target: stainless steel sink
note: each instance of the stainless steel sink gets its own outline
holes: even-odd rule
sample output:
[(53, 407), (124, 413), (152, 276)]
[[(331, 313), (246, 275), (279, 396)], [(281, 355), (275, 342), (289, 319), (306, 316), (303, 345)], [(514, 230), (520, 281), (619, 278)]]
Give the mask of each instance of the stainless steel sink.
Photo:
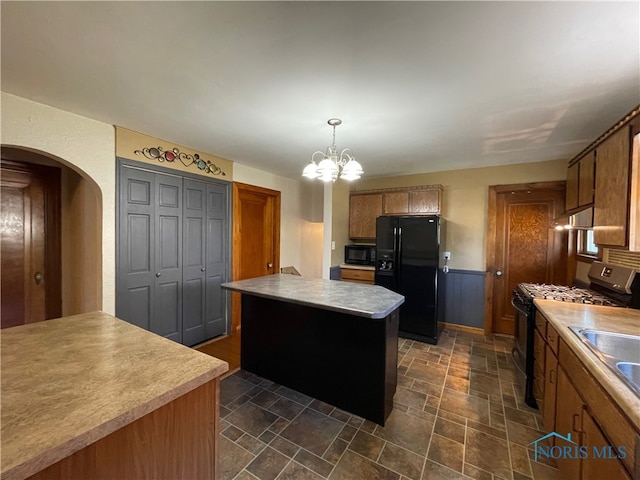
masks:
[(601, 331), (589, 329), (578, 329), (579, 335), (586, 339), (589, 344), (603, 354), (621, 361), (636, 363), (640, 363), (640, 336)]
[(575, 327), (569, 327), (590, 349), (640, 397), (640, 335), (632, 335)]
[(635, 385), (638, 386), (640, 385), (640, 363), (622, 362), (617, 362), (616, 365), (617, 369)]

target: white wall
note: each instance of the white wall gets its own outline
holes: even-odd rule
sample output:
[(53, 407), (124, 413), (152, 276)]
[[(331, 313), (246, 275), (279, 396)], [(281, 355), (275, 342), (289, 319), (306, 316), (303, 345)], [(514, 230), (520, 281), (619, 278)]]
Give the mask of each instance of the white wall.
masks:
[(281, 192), (281, 217), (280, 266), (295, 266), (303, 276), (318, 278), (322, 277), (322, 266), (323, 230), (321, 222), (316, 221), (317, 202), (321, 201), (311, 185), (304, 182), (275, 175), (271, 173), (236, 163), (234, 163), (233, 180), (239, 182), (276, 190)]
[[(100, 192), (103, 206), (102, 213), (102, 310), (110, 314), (115, 314), (115, 135), (114, 126), (1, 92), (1, 133), (0, 140), (3, 145), (20, 147), (46, 153), (85, 177), (93, 180)], [(74, 241), (82, 242), (82, 238)]]

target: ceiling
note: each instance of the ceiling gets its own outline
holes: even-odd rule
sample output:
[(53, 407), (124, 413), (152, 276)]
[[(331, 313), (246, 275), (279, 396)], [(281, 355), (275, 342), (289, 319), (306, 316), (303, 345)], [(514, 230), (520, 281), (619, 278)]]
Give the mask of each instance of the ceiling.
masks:
[(344, 121), (336, 130), (337, 149), (350, 147), (364, 167), (366, 176), (383, 176), (558, 159), (569, 159), (640, 102), (640, 18), (638, 2), (62, 2), (1, 2), (1, 89), (6, 92), (292, 178), (297, 178), (315, 150), (324, 150), (331, 142), (331, 129), (325, 121), (336, 116)]

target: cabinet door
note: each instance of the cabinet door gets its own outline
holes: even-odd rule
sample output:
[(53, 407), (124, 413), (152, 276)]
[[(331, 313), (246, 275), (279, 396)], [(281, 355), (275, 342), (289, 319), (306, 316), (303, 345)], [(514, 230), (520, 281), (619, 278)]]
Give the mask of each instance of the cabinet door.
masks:
[(382, 193), (376, 193), (374, 194), (352, 194), (350, 198), (349, 223), (349, 237), (352, 239), (374, 239), (376, 236), (376, 218), (382, 214), (382, 206), (383, 202)]
[(630, 126), (625, 126), (612, 135), (597, 148), (596, 157), (596, 169), (595, 173), (596, 181), (594, 207), (594, 240), (596, 244), (608, 246), (625, 246), (626, 240), (628, 217), (629, 184), (630, 146)]
[(571, 210), (578, 207), (578, 199), (579, 177), (579, 161), (568, 168), (567, 175), (566, 189), (566, 193), (565, 210)]
[(542, 414), (543, 418), (543, 423), (545, 430), (549, 432), (555, 430), (556, 398), (557, 389), (558, 361), (551, 348), (547, 344), (546, 348), (545, 359), (545, 366), (544, 397)]
[(440, 214), (440, 189), (417, 189), (409, 192), (409, 213), (430, 214)]
[(385, 215), (401, 214), (405, 214), (409, 213), (409, 191), (403, 191), (401, 192), (388, 192), (383, 193), (383, 211)]
[[(558, 368), (557, 395), (561, 400), (557, 402), (555, 419), (556, 431), (559, 435), (570, 437), (572, 444), (556, 437), (556, 445), (563, 447), (567, 446), (572, 447), (580, 443), (580, 434), (582, 418), (583, 405), (581, 399), (562, 368)], [(577, 459), (565, 458), (558, 458), (558, 465), (561, 471), (563, 480), (580, 480), (580, 461)]]
[[(617, 454), (616, 449), (611, 446), (591, 416), (584, 410), (582, 418), (582, 422), (583, 438), (582, 445), (586, 446), (589, 454), (587, 458), (582, 459), (582, 480), (620, 479), (618, 480), (630, 479), (630, 477), (620, 461), (612, 457)], [(604, 458), (598, 458), (595, 454), (596, 449), (601, 454), (605, 454)]]
[(543, 339), (537, 329), (534, 332), (534, 391), (533, 391), (535, 399), (541, 412), (544, 412), (544, 396), (545, 374), (545, 344)]
[(595, 180), (595, 150), (582, 157), (579, 163), (579, 175), (578, 202), (579, 206), (585, 206), (593, 203)]

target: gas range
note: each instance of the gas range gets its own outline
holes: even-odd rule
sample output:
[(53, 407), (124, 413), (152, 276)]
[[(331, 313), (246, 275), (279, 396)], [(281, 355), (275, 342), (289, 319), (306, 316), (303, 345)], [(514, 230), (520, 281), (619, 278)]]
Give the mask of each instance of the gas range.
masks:
[(590, 284), (588, 288), (539, 283), (519, 283), (514, 292), (514, 302), (524, 308), (530, 308), (535, 298), (575, 303), (619, 307), (630, 307), (637, 308), (640, 300), (640, 276), (636, 277), (636, 271), (631, 268), (594, 261), (590, 267), (589, 274)]
[(570, 286), (564, 286), (548, 284), (520, 283), (517, 288), (521, 291), (519, 293), (525, 296), (524, 301), (526, 301), (526, 297), (530, 297), (531, 301), (536, 298), (541, 299), (547, 299), (572, 303), (599, 305), (608, 306), (626, 306), (621, 302), (617, 301), (613, 298), (601, 294), (593, 290)]

